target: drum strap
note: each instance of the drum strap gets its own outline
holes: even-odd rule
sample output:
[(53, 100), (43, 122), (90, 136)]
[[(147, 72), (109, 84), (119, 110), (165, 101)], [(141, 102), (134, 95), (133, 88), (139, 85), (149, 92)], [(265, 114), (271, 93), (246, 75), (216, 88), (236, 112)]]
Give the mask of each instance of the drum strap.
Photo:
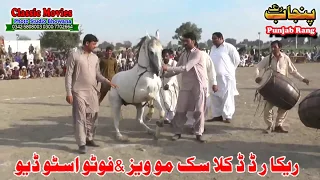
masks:
[[(254, 101), (254, 102), (258, 101), (258, 104), (254, 115), (255, 117), (259, 108), (260, 108), (262, 97), (259, 93), (257, 89), (256, 91)], [(265, 101), (264, 106), (264, 107), (260, 115), (261, 116), (262, 115), (264, 110), (266, 106), (267, 101), (266, 103)]]

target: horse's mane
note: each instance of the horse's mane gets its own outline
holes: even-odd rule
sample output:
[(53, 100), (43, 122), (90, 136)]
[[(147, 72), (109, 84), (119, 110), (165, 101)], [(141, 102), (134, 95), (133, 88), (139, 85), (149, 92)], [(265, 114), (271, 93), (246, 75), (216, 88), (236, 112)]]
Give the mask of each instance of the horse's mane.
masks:
[[(134, 47), (134, 49), (138, 49), (137, 53), (136, 54), (136, 58), (138, 61), (140, 51), (142, 46), (147, 39), (149, 37), (145, 36), (141, 38), (139, 43)], [(151, 36), (151, 40), (155, 40), (156, 38)]]

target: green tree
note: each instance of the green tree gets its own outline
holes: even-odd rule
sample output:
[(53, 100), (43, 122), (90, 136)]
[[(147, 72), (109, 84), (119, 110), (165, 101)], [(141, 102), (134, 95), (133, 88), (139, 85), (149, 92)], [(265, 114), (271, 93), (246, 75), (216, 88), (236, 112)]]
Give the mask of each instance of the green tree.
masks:
[(123, 43), (124, 47), (128, 48), (132, 47), (132, 43), (129, 41), (124, 41)]
[(206, 43), (202, 42), (198, 43), (198, 48), (201, 49), (207, 49), (208, 48)]
[(98, 45), (98, 48), (103, 49), (101, 50), (105, 49), (110, 46), (113, 48), (114, 48), (114, 45), (106, 41), (102, 42), (102, 43)]
[(213, 43), (211, 39), (208, 39), (207, 41), (207, 45), (208, 49), (211, 49), (213, 45)]
[(23, 35), (20, 35), (18, 38), (18, 40), (31, 40), (31, 38), (27, 36)]
[(118, 43), (115, 44), (115, 49), (118, 50), (122, 47), (124, 47), (124, 45), (123, 44), (118, 42)]
[(40, 42), (42, 47), (47, 48), (55, 48), (61, 51), (63, 51), (67, 54), (69, 53), (72, 48), (77, 47), (80, 41), (80, 37), (82, 33), (82, 31), (78, 32), (44, 32), (40, 34)]
[(194, 32), (196, 36), (198, 42), (201, 38), (202, 28), (198, 28), (196, 24), (195, 23), (187, 22), (186, 23), (182, 23), (182, 25), (175, 30), (175, 35), (171, 38), (178, 40), (178, 44), (180, 45), (182, 44), (181, 39), (183, 34), (189, 32)]
[(179, 47), (180, 46), (176, 44), (172, 44), (172, 49), (177, 50)]
[(172, 49), (173, 47), (171, 40), (167, 45), (166, 48), (168, 49)]
[(227, 38), (226, 37), (225, 42), (227, 42), (235, 46), (237, 44), (237, 40), (233, 38)]

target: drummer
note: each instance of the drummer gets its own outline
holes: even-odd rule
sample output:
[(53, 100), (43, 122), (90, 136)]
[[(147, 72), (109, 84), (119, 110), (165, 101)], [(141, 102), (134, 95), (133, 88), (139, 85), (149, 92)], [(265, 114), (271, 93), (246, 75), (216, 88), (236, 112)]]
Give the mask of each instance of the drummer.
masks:
[[(256, 76), (255, 83), (259, 83), (263, 80), (260, 76), (260, 71), (266, 69), (270, 67), (271, 69), (284, 75), (288, 77), (288, 74), (290, 74), (299, 80), (303, 82), (308, 85), (309, 85), (309, 80), (305, 78), (299, 73), (294, 65), (290, 59), (287, 55), (281, 52), (282, 45), (280, 41), (276, 40), (271, 43), (272, 54), (270, 56), (266, 56), (263, 60), (258, 63), (256, 67)], [(277, 121), (273, 122), (273, 107), (275, 106), (270, 103), (268, 101), (267, 103), (264, 110), (264, 118), (265, 122), (268, 126), (268, 127), (265, 131), (266, 133), (273, 132), (284, 133), (288, 133), (288, 130), (287, 130), (282, 126), (286, 118), (287, 114), (287, 110), (282, 109), (278, 108), (276, 120)]]

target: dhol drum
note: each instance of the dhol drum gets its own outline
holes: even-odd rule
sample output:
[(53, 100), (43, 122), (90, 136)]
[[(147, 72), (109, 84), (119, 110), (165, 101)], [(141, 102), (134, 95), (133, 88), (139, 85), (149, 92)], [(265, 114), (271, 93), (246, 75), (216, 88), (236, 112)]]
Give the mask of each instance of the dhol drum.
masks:
[(258, 91), (265, 100), (277, 107), (285, 110), (289, 110), (294, 107), (299, 100), (301, 95), (300, 96), (300, 91), (294, 83), (287, 77), (271, 69), (267, 70), (266, 70), (262, 78), (262, 81), (258, 84), (260, 84)]
[(314, 91), (308, 95), (300, 102), (298, 110), (298, 114), (301, 121), (306, 127), (314, 128), (316, 129), (320, 129), (320, 89)]

